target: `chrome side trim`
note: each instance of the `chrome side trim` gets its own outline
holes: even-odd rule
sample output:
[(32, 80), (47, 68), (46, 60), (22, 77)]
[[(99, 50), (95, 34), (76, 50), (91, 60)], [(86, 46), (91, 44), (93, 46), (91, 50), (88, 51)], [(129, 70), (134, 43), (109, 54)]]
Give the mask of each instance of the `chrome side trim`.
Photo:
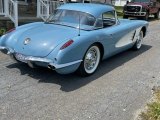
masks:
[(53, 62), (53, 61), (49, 59), (37, 57), (29, 56), (25, 58), (26, 61), (30, 61), (37, 62), (35, 61), (40, 62), (44, 62), (48, 63)]
[(71, 65), (75, 65), (74, 64), (82, 62), (84, 60), (76, 60), (78, 61), (68, 62), (70, 63), (60, 64), (50, 63), (48, 64), (55, 67), (55, 69), (63, 68)]

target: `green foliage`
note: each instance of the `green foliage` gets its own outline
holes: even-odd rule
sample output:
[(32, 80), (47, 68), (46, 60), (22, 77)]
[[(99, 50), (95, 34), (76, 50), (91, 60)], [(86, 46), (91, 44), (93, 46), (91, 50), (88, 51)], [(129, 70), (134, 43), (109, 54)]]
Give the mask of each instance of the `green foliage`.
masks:
[(140, 115), (140, 116), (142, 119), (143, 120), (160, 120), (160, 90), (156, 90), (154, 94), (155, 100), (154, 102), (150, 103), (147, 105), (147, 109), (146, 112), (142, 112)]
[(123, 16), (123, 7), (121, 6), (115, 6), (116, 11), (119, 18), (122, 18)]
[(6, 29), (1, 28), (0, 31), (0, 36), (6, 33)]
[(154, 94), (156, 101), (159, 101), (160, 103), (160, 89), (156, 90), (155, 90)]
[(116, 11), (121, 12), (123, 12), (123, 7), (121, 6), (115, 6)]
[(160, 103), (158, 102), (154, 102), (152, 103), (147, 105), (148, 108), (146, 112), (141, 113), (141, 115), (140, 115), (142, 119), (143, 120), (160, 120)]

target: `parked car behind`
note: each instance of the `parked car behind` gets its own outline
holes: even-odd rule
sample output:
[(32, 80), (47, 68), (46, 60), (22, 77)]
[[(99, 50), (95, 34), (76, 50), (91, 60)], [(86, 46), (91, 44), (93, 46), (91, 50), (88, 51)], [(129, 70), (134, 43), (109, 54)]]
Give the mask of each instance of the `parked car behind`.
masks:
[(134, 17), (143, 18), (141, 19), (148, 20), (149, 16), (150, 15), (154, 15), (155, 18), (158, 19), (160, 18), (160, 2), (157, 0), (132, 0), (131, 2), (127, 2), (127, 3), (124, 7), (124, 11), (123, 9), (124, 14), (123, 18)]

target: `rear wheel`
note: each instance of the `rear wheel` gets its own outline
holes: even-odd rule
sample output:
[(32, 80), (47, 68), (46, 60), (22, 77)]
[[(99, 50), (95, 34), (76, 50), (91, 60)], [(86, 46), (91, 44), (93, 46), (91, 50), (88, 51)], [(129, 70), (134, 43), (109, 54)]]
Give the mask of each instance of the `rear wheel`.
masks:
[(90, 46), (86, 53), (80, 66), (78, 70), (79, 71), (77, 71), (80, 76), (88, 76), (94, 73), (97, 69), (100, 62), (101, 55), (99, 47), (95, 44), (95, 45)]
[(139, 33), (138, 37), (137, 38), (136, 42), (133, 47), (134, 50), (139, 50), (141, 48), (143, 40), (143, 32), (142, 29)]
[(158, 13), (155, 13), (154, 17), (157, 19), (160, 19), (160, 11), (156, 12)]

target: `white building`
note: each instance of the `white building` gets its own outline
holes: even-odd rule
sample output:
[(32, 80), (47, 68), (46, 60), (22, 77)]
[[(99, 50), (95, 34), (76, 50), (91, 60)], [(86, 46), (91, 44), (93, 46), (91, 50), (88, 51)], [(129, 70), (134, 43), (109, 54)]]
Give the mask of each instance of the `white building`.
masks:
[(115, 0), (115, 6), (124, 6), (126, 4), (127, 0)]

